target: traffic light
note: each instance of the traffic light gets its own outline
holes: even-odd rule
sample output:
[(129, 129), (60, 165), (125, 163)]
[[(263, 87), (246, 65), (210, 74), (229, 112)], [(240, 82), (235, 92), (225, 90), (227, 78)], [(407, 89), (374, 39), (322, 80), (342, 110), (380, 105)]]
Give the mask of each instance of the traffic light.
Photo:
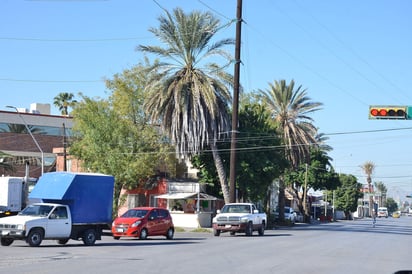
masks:
[(404, 120), (407, 119), (407, 107), (405, 106), (370, 106), (369, 111), (369, 119), (400, 119)]

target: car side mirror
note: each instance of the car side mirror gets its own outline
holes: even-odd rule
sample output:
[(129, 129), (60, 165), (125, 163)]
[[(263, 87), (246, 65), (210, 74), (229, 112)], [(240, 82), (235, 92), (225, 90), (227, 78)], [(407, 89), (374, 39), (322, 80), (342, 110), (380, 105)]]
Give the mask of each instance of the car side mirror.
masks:
[(215, 213), (220, 214), (221, 212), (221, 210), (219, 209), (215, 211), (217, 212)]
[(253, 209), (253, 214), (258, 214), (259, 212), (259, 211), (255, 209), (254, 211)]

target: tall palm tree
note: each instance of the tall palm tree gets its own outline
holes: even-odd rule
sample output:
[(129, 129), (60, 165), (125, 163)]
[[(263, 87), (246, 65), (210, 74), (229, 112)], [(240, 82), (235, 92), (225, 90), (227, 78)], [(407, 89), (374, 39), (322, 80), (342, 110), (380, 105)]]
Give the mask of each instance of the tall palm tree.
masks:
[(367, 181), (369, 193), (369, 216), (371, 217), (375, 216), (373, 214), (373, 206), (374, 204), (372, 192), (373, 192), (372, 183), (372, 177), (371, 177), (373, 173), (375, 168), (375, 164), (373, 162), (369, 161), (368, 161), (361, 165), (362, 170), (363, 170), (367, 177), (366, 179)]
[[(158, 55), (161, 59), (150, 67), (151, 72), (156, 71), (147, 88), (149, 94), (144, 106), (153, 121), (159, 122), (176, 147), (176, 151), (179, 157), (188, 157), (197, 154), (207, 145), (211, 147), (225, 202), (229, 202), (229, 192), (226, 175), (223, 164), (217, 151), (216, 142), (230, 127), (228, 111), (228, 107), (231, 100), (229, 89), (233, 84), (233, 76), (225, 72), (224, 68), (232, 64), (232, 56), (223, 49), (224, 46), (235, 44), (233, 39), (226, 39), (211, 43), (213, 37), (219, 29), (219, 21), (209, 12), (202, 13), (195, 11), (186, 15), (181, 8), (176, 8), (172, 14), (166, 11), (165, 16), (159, 16), (160, 27), (148, 29), (162, 41), (165, 47), (139, 45), (137, 50)], [(222, 57), (227, 62), (222, 67), (213, 62), (209, 62), (210, 58)]]
[[(310, 147), (316, 145), (317, 137), (317, 129), (313, 124), (313, 118), (307, 115), (320, 109), (322, 104), (318, 102), (312, 102), (308, 96), (306, 90), (300, 86), (295, 89), (295, 83), (292, 79), (288, 85), (285, 80), (280, 80), (269, 84), (269, 89), (265, 90), (259, 90), (260, 94), (262, 98), (262, 102), (270, 112), (273, 119), (279, 126), (280, 134), (283, 141), (285, 157), (290, 163), (291, 169), (297, 169), (300, 163), (307, 163), (310, 158)], [(279, 184), (279, 217), (282, 222), (284, 215), (285, 195), (285, 189), (284, 180), (280, 177)]]
[(62, 92), (64, 93), (60, 93), (55, 97), (54, 98), (54, 105), (60, 109), (58, 110), (62, 112), (60, 113), (63, 115), (69, 115), (68, 108), (71, 107), (72, 107), (78, 102), (72, 98), (74, 98), (74, 96), (72, 93)]

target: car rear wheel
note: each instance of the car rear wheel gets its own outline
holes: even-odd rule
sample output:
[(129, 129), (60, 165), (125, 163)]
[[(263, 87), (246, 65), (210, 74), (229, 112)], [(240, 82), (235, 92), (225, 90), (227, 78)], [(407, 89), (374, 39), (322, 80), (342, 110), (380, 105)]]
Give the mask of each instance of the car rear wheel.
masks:
[(146, 228), (143, 228), (140, 233), (140, 237), (139, 238), (143, 240), (147, 239), (148, 233), (148, 232)]
[(213, 232), (214, 236), (220, 236), (220, 233), (221, 231), (217, 229), (214, 229)]

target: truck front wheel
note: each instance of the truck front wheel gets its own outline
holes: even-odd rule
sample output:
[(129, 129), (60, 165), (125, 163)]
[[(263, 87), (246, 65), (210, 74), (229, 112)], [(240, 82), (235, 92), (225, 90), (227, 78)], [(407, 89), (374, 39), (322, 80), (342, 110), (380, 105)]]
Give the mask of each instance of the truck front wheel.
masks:
[(10, 238), (1, 238), (1, 245), (4, 246), (9, 246), (13, 243), (14, 239)]
[(27, 240), (28, 244), (32, 247), (36, 247), (40, 245), (43, 239), (43, 232), (39, 229), (34, 229), (32, 230), (31, 230), (28, 236)]
[(215, 229), (213, 230), (214, 236), (220, 236), (220, 233), (221, 231), (217, 229)]
[(252, 222), (249, 222), (246, 227), (246, 228), (245, 232), (246, 236), (252, 236), (253, 232), (253, 226)]
[(96, 233), (97, 232), (93, 229), (87, 229), (84, 233), (82, 238), (84, 245), (89, 246), (90, 246), (94, 245), (97, 238)]

